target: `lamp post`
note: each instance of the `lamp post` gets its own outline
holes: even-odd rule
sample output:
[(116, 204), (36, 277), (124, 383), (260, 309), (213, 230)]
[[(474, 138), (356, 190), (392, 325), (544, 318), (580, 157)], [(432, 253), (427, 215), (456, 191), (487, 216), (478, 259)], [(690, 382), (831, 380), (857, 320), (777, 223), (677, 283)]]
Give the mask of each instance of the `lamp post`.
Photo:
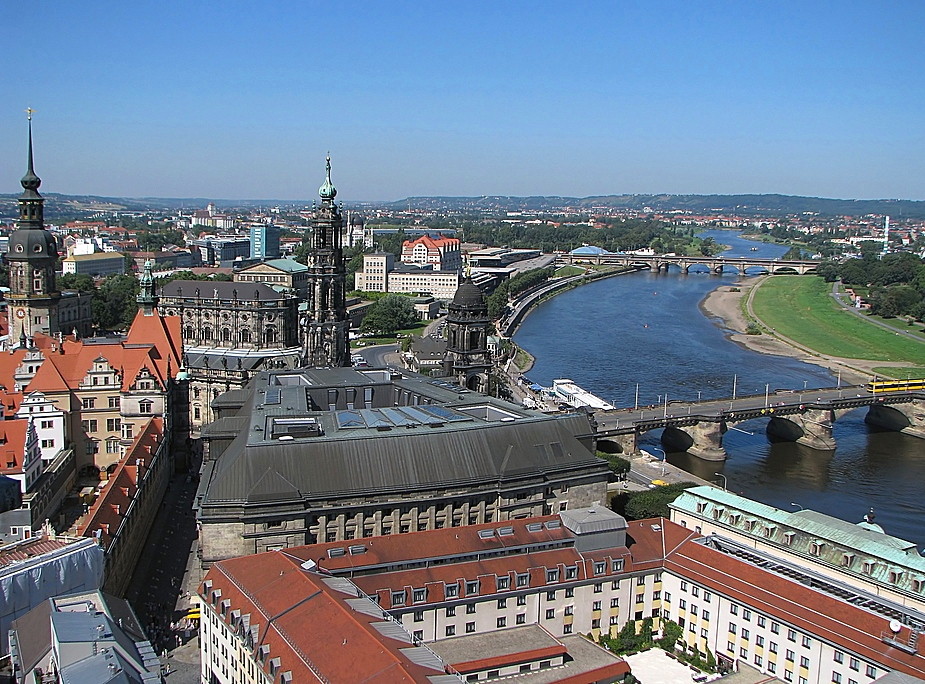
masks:
[(723, 486), (722, 484), (724, 492), (727, 491), (727, 477), (722, 473), (715, 472), (714, 475), (719, 477), (722, 478)]
[(667, 459), (667, 455), (665, 451), (658, 447), (651, 447), (661, 453), (662, 457), (661, 464), (662, 462), (661, 469), (661, 476), (664, 477), (666, 472), (666, 468), (665, 463)]
[(790, 502), (790, 504), (789, 505), (793, 507), (797, 507), (798, 511), (797, 512), (804, 510), (804, 507), (803, 507), (799, 504), (795, 502)]
[(736, 397), (737, 383), (737, 373), (734, 377), (732, 392), (732, 398), (730, 404), (730, 410), (732, 410), (734, 402)]
[(634, 411), (638, 410), (639, 404), (639, 383), (636, 383), (635, 392), (635, 396)]
[(668, 400), (667, 391), (664, 397), (665, 400), (664, 405), (664, 409), (663, 418), (667, 419), (667, 412)]
[(769, 405), (769, 383), (766, 383), (765, 390), (765, 407), (766, 409)]

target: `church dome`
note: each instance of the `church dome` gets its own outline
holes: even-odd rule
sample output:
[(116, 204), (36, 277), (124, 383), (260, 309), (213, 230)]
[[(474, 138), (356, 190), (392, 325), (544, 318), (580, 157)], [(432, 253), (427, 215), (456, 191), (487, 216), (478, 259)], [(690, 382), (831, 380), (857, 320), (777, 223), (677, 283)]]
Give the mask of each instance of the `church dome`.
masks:
[(453, 304), (457, 306), (469, 308), (478, 307), (484, 307), (485, 303), (483, 293), (477, 286), (467, 279), (460, 284), (457, 289), (453, 299)]

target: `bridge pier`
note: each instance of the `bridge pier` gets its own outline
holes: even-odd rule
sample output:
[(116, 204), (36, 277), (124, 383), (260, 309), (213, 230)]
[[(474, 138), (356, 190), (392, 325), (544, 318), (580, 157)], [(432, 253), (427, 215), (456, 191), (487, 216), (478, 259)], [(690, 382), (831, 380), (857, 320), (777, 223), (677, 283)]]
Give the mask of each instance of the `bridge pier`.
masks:
[(605, 438), (598, 439), (597, 448), (605, 453), (635, 455), (638, 451), (638, 432), (634, 432), (611, 435)]
[(892, 404), (872, 404), (869, 409), (864, 421), (868, 424), (882, 429), (900, 432), (921, 438), (925, 438), (925, 401), (915, 400), (911, 402)]
[(686, 451), (692, 455), (704, 460), (715, 461), (722, 461), (726, 459), (727, 455), (722, 445), (722, 435), (725, 431), (725, 427), (721, 422), (702, 421), (683, 429), (668, 426), (664, 429), (661, 440), (664, 446), (673, 451)]
[(833, 435), (834, 412), (830, 409), (807, 409), (803, 412), (790, 414), (785, 417), (774, 416), (769, 421), (766, 431), (769, 438), (778, 440), (795, 442), (817, 450), (835, 450), (836, 444)]

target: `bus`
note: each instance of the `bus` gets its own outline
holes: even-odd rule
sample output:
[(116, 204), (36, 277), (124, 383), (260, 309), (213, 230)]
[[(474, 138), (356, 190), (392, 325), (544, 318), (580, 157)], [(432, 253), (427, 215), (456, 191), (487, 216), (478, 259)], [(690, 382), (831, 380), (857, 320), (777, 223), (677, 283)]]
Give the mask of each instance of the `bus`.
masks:
[(918, 391), (925, 391), (925, 378), (920, 378), (916, 379), (896, 380), (875, 380), (870, 382), (866, 385), (866, 389), (872, 393), (877, 394), (893, 392)]

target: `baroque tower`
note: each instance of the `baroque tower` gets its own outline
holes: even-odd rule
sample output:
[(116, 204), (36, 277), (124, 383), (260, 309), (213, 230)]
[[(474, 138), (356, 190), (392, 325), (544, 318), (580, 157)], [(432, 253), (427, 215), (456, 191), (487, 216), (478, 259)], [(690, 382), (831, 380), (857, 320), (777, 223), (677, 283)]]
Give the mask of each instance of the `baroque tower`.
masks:
[(446, 325), (448, 339), (446, 356), (444, 360), (444, 375), (453, 378), (458, 385), (484, 393), (490, 393), (489, 377), (492, 366), (491, 358), (487, 343), (488, 331), (490, 323), (487, 305), (482, 292), (467, 276), (457, 289), (453, 301), (449, 304)]
[(347, 318), (345, 301), (346, 273), (342, 248), (343, 222), (339, 209), (334, 201), (336, 190), (331, 181), (331, 165), (329, 155), (326, 159), (326, 178), (319, 191), (322, 203), (315, 213), (307, 258), (308, 274), (308, 287), (307, 308), (304, 333), (303, 366), (317, 368), (349, 366), (349, 322)]
[(10, 236), (8, 253), (10, 290), (8, 297), (10, 321), (10, 337), (14, 338), (18, 328), (20, 340), (38, 332), (53, 334), (59, 332), (58, 306), (61, 295), (57, 288), (55, 274), (59, 257), (55, 237), (44, 228), (44, 199), (38, 191), (42, 180), (34, 173), (32, 131), (32, 110), (28, 109), (28, 169), (21, 181), (23, 192), (19, 198), (19, 219), (16, 228)]

